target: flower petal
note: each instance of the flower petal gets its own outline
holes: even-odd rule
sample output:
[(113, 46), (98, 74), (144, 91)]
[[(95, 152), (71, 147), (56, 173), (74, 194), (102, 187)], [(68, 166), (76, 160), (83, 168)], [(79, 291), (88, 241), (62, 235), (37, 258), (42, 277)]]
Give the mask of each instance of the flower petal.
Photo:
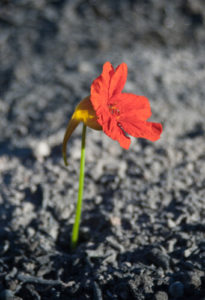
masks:
[(103, 70), (101, 75), (94, 80), (91, 86), (91, 94), (90, 99), (95, 110), (97, 112), (99, 108), (106, 106), (108, 101), (109, 93), (110, 82), (111, 78), (114, 73), (114, 69), (110, 63), (111, 62), (106, 62), (103, 66)]
[(108, 115), (107, 119), (106, 119), (102, 125), (103, 130), (108, 136), (114, 140), (117, 140), (120, 144), (120, 146), (126, 149), (130, 149), (129, 148), (131, 141), (129, 137), (127, 137), (125, 133), (122, 129), (118, 124), (115, 118), (113, 118)]
[(123, 121), (136, 122), (136, 120), (146, 121), (151, 115), (151, 110), (150, 106), (149, 101), (146, 97), (142, 96), (135, 95), (130, 93), (124, 93), (117, 95), (110, 100), (114, 103), (112, 104), (117, 108), (120, 113), (119, 121)]
[(162, 126), (160, 123), (146, 122), (142, 121), (138, 121), (134, 124), (133, 124), (129, 122), (121, 122), (121, 124), (124, 130), (130, 135), (134, 137), (147, 139), (151, 141), (155, 141), (159, 139), (162, 132)]
[(110, 98), (117, 94), (121, 93), (123, 89), (127, 79), (127, 74), (128, 72), (126, 63), (121, 63), (116, 69), (114, 73), (111, 78), (109, 92), (109, 98)]

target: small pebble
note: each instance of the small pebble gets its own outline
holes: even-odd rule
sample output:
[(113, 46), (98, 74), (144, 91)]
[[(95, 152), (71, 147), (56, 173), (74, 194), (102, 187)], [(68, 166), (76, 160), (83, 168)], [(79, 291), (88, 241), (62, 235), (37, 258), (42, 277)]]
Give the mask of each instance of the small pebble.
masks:
[(157, 266), (162, 267), (164, 269), (168, 269), (169, 267), (169, 260), (170, 260), (168, 255), (163, 254), (159, 249), (155, 248), (152, 249), (147, 253), (147, 257), (148, 261), (152, 263)]
[(201, 280), (200, 275), (194, 272), (189, 272), (189, 280), (187, 282), (187, 287), (190, 287), (190, 289), (193, 289), (191, 290), (199, 288), (201, 285)]
[(30, 226), (26, 228), (27, 233), (29, 238), (33, 237), (34, 236), (36, 232), (34, 228)]
[(170, 295), (176, 298), (182, 297), (184, 293), (184, 287), (183, 283), (179, 282), (181, 281), (178, 281), (174, 282), (170, 285), (169, 289), (169, 293), (172, 294)]
[(166, 292), (162, 291), (158, 291), (155, 295), (155, 298), (153, 299), (158, 300), (168, 300), (168, 296)]
[(51, 150), (49, 144), (43, 141), (41, 141), (35, 146), (33, 152), (34, 150), (34, 154), (37, 159), (41, 160), (45, 157), (49, 156), (51, 152)]
[(102, 294), (102, 292), (97, 282), (95, 280), (93, 284), (94, 294), (94, 299), (97, 300), (102, 300), (103, 299)]
[(78, 65), (78, 69), (80, 73), (89, 73), (93, 71), (92, 63), (91, 65), (89, 62), (84, 61), (82, 62)]
[(7, 289), (5, 290), (3, 290), (0, 294), (0, 300), (13, 300), (14, 299), (14, 295), (12, 291)]
[(171, 219), (170, 218), (167, 220), (167, 224), (170, 229), (174, 228), (175, 226), (176, 228), (176, 223)]
[(111, 216), (110, 218), (110, 222), (112, 226), (120, 226), (121, 224), (121, 219), (119, 217), (115, 216)]

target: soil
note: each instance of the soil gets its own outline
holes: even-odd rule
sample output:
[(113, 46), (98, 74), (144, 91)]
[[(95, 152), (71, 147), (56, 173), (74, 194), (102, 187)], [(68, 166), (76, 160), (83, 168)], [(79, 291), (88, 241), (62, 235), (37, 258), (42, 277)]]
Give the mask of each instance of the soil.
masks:
[[(83, 0), (33, 0), (5, 1), (0, 1), (0, 227), (0, 300), (21, 299), (124, 300), (128, 299), (181, 300), (205, 300), (205, 104), (205, 5), (203, 0), (143, 1), (107, 0), (103, 1)], [(68, 144), (68, 167), (64, 166), (61, 153), (62, 141), (67, 123), (77, 103), (89, 94), (90, 84), (101, 73), (102, 65), (109, 60), (115, 67), (123, 61), (127, 63), (129, 71), (125, 91), (148, 97), (152, 108), (152, 120), (163, 123), (164, 131), (161, 139), (154, 143), (141, 139), (132, 139), (130, 150), (122, 150), (118, 143), (108, 138), (105, 134), (89, 129), (87, 133), (86, 158), (86, 172), (80, 241), (75, 251), (70, 250), (70, 236), (74, 218), (78, 187), (81, 134), (81, 126), (76, 130)]]

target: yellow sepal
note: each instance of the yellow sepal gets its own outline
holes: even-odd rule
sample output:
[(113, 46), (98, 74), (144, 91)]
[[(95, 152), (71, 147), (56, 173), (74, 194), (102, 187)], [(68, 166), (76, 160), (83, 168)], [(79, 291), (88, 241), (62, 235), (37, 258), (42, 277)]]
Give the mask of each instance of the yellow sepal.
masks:
[(69, 139), (73, 132), (80, 122), (82, 122), (87, 126), (95, 130), (102, 130), (102, 129), (101, 125), (97, 122), (97, 117), (92, 105), (90, 101), (90, 96), (88, 96), (82, 100), (77, 106), (67, 126), (63, 141), (63, 156), (65, 164), (66, 166), (67, 164), (66, 152), (67, 148), (67, 143)]

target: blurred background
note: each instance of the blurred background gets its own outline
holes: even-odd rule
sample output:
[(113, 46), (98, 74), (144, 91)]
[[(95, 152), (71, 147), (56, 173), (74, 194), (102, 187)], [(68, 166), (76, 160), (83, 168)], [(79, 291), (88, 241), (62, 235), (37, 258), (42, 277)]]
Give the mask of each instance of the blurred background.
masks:
[[(153, 99), (166, 97), (171, 101), (178, 99), (189, 103), (192, 99), (187, 99), (187, 90), (203, 85), (205, 61), (201, 53), (205, 42), (205, 5), (203, 0), (177, 0), (173, 1), (153, 0), (107, 0), (103, 1), (89, 0), (21, 0), (12, 1), (0, 0), (0, 111), (1, 115), (0, 122), (1, 129), (7, 137), (14, 135), (19, 138), (29, 133), (37, 137), (53, 133), (66, 124), (65, 115), (69, 116), (76, 102), (88, 94), (91, 82), (101, 71), (102, 64), (108, 60), (116, 66), (124, 60), (129, 66), (129, 74), (127, 90), (137, 93), (145, 94)], [(187, 85), (186, 91), (179, 86), (181, 81)], [(200, 73), (197, 77), (193, 74), (196, 70)], [(176, 74), (170, 80), (169, 73)], [(173, 84), (177, 91), (173, 94)], [(5, 118), (9, 120), (9, 129)], [(204, 89), (200, 93), (204, 96)], [(133, 78), (136, 85), (133, 85)]]

